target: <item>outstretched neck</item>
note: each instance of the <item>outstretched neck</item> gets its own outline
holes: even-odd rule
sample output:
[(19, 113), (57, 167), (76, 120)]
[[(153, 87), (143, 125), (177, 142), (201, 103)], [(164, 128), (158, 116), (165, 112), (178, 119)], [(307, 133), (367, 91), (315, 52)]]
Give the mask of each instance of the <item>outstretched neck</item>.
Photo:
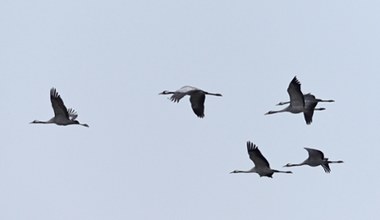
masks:
[(320, 99), (317, 101), (322, 102), (335, 102), (335, 100), (324, 100)]
[(304, 165), (304, 163), (294, 164), (289, 163), (284, 166), (285, 167), (289, 167), (300, 166)]
[(87, 124), (78, 124), (85, 127), (89, 127), (89, 125)]
[(325, 108), (314, 108), (314, 110), (320, 111), (327, 110)]
[(176, 92), (170, 91), (164, 90), (166, 91), (164, 91), (158, 94), (161, 95), (173, 94)]
[(280, 102), (276, 105), (281, 105), (290, 104), (290, 101), (286, 101), (288, 102)]
[(269, 111), (266, 113), (264, 114), (266, 115), (278, 113), (285, 112), (287, 111), (288, 107), (286, 108), (281, 110), (275, 111)]
[(293, 173), (290, 171), (284, 171), (276, 170), (272, 170), (273, 172), (280, 173)]
[(338, 161), (328, 161), (328, 163), (342, 163), (344, 162), (340, 160)]
[(43, 121), (35, 120), (29, 123), (34, 124), (46, 124), (53, 123), (49, 120), (50, 121)]
[(205, 94), (209, 95), (218, 96), (222, 96), (222, 94), (218, 93), (213, 93), (205, 92)]
[(235, 170), (229, 173), (251, 173), (252, 171), (251, 170), (245, 171), (239, 170)]
[(71, 119), (70, 124), (77, 124), (85, 127), (89, 127), (88, 124), (84, 124), (86, 123), (82, 124), (78, 121), (76, 120), (72, 120)]

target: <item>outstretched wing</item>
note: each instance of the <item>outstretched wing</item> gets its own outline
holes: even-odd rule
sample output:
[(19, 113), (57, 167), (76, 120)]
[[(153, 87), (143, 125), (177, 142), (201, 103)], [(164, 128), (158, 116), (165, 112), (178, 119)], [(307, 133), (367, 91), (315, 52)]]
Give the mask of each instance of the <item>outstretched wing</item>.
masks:
[(330, 173), (331, 170), (327, 161), (326, 159), (326, 163), (321, 164), (321, 165), (326, 173)]
[(269, 162), (267, 160), (262, 154), (256, 145), (249, 141), (247, 143), (247, 148), (250, 159), (253, 161), (256, 167), (266, 167), (270, 168)]
[(66, 107), (65, 106), (63, 101), (58, 93), (55, 88), (52, 88), (50, 91), (50, 97), (51, 101), (55, 116), (63, 116), (69, 119), (69, 114)]
[(69, 119), (71, 120), (75, 120), (78, 116), (77, 112), (73, 109), (71, 108), (68, 109)]
[(304, 115), (305, 120), (307, 124), (311, 124), (313, 115), (314, 114), (314, 110), (318, 103), (318, 102), (314, 95), (313, 95), (309, 93), (304, 95), (305, 106), (303, 107), (305, 108)]
[(184, 86), (182, 87), (174, 92), (174, 93), (170, 98), (170, 100), (174, 102), (178, 102), (186, 95), (191, 93), (191, 92), (199, 90), (199, 89), (196, 88), (191, 86)]
[(194, 112), (198, 117), (203, 118), (204, 116), (204, 110), (205, 94), (201, 91), (197, 92), (196, 92), (190, 95), (190, 98), (191, 106)]
[(322, 151), (315, 149), (309, 148), (305, 148), (308, 152), (310, 160), (311, 159), (319, 159), (323, 161), (324, 161), (321, 165), (326, 173), (330, 173), (331, 170), (328, 163), (328, 159), (324, 157), (324, 155)]
[(305, 150), (307, 150), (310, 158), (318, 158), (323, 160), (324, 159), (324, 155), (322, 151), (316, 149), (308, 148), (305, 147)]
[(290, 98), (290, 105), (295, 106), (304, 106), (305, 104), (305, 103), (302, 91), (301, 90), (301, 85), (297, 78), (295, 76), (290, 83), (287, 90), (288, 93)]
[(182, 99), (186, 94), (187, 93), (183, 93), (175, 92), (170, 98), (171, 101), (175, 102), (179, 102), (181, 98)]

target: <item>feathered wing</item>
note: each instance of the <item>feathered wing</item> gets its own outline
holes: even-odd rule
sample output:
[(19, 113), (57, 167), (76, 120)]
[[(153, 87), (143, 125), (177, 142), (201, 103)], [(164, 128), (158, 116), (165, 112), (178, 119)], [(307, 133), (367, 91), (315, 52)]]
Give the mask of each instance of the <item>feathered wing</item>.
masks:
[(308, 125), (312, 123), (313, 113), (314, 115), (314, 110), (310, 110), (312, 111), (308, 111), (304, 112), (304, 118), (306, 122), (307, 125), (308, 123)]
[(316, 149), (308, 148), (305, 147), (305, 150), (307, 150), (310, 158), (318, 158), (323, 160), (324, 159), (324, 155), (322, 151)]
[(330, 173), (331, 170), (327, 161), (326, 159), (326, 163), (321, 164), (321, 165), (326, 173)]
[(201, 90), (197, 88), (192, 86), (184, 86), (182, 87), (175, 92), (178, 92), (188, 94), (193, 91), (199, 90)]
[(316, 149), (308, 148), (304, 148), (308, 151), (309, 155), (309, 158), (314, 158), (319, 159), (323, 161), (323, 163), (321, 163), (321, 165), (326, 173), (330, 173), (331, 170), (328, 163), (328, 159), (324, 157), (324, 155), (322, 151)]
[(315, 96), (309, 93), (304, 95), (305, 106), (303, 107), (305, 108), (304, 115), (305, 120), (307, 124), (311, 124), (314, 112), (315, 107), (317, 106), (318, 102), (315, 97)]
[(206, 97), (204, 93), (202, 92), (195, 92), (197, 93), (193, 93), (190, 97), (191, 106), (194, 112), (198, 117), (203, 118), (204, 116), (204, 107), (205, 97)]
[(310, 124), (312, 123), (313, 113), (314, 115), (314, 110), (316, 106), (318, 103), (319, 102), (316, 102), (308, 104), (308, 108), (305, 108), (304, 114), (304, 118), (306, 122), (306, 124)]
[(200, 90), (196, 88), (191, 86), (184, 86), (174, 92), (172, 96), (170, 98), (171, 101), (175, 102), (179, 102), (185, 95), (189, 94), (193, 91), (195, 91)]
[(55, 88), (52, 88), (50, 91), (50, 97), (51, 101), (55, 116), (63, 116), (69, 119), (69, 114), (66, 107), (65, 106), (63, 101), (58, 93)]
[(266, 167), (270, 168), (270, 165), (266, 158), (264, 157), (256, 145), (249, 141), (247, 143), (247, 148), (250, 159), (252, 160), (256, 167)]
[(71, 120), (75, 120), (78, 116), (77, 112), (73, 109), (71, 108), (68, 109), (69, 119)]
[(304, 106), (305, 104), (305, 103), (302, 91), (301, 90), (301, 85), (297, 78), (295, 76), (290, 83), (287, 90), (288, 93), (290, 98), (290, 105), (295, 106)]
[(187, 93), (174, 92), (174, 93), (170, 98), (171, 101), (175, 102), (179, 102), (186, 94)]

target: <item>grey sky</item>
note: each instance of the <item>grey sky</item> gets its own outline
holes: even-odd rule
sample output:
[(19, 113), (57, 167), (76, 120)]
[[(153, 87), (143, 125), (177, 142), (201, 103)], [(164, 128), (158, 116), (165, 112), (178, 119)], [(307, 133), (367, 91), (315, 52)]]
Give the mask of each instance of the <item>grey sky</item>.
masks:
[[(380, 202), (378, 162), (379, 122), (375, 114), (379, 112), (380, 53), (379, 1), (257, 1), (253, 0), (189, 1), (168, 0), (152, 1), (87, 1), (83, 0), (53, 1), (6, 1), (0, 2), (0, 90), (2, 105), (0, 160), (0, 219), (13, 220), (206, 219), (321, 219), (375, 219)], [(274, 169), (281, 169), (287, 162), (302, 162), (307, 156), (304, 146), (320, 149), (332, 160), (344, 160), (345, 164), (333, 164), (331, 174), (325, 174), (322, 168), (296, 167), (293, 175), (274, 175), (274, 179), (262, 178), (255, 174), (228, 174), (235, 169), (250, 169), (253, 165), (248, 157), (245, 144), (248, 139), (257, 144)], [(327, 110), (315, 113), (312, 125), (306, 126), (302, 115), (284, 114), (264, 116), (265, 111), (279, 109), (276, 102), (289, 100), (285, 89), (296, 74), (301, 83), (303, 92), (311, 92), (320, 98), (335, 99), (336, 103), (322, 103)], [(222, 93), (224, 97), (206, 97), (205, 119), (199, 119), (193, 114), (187, 96), (176, 105), (157, 93), (166, 90), (175, 90), (184, 85), (192, 85), (208, 91)], [(33, 119), (46, 120), (53, 116), (49, 96), (50, 87), (56, 87), (67, 107), (77, 109), (79, 122), (90, 124), (90, 128), (78, 126), (28, 125)]]

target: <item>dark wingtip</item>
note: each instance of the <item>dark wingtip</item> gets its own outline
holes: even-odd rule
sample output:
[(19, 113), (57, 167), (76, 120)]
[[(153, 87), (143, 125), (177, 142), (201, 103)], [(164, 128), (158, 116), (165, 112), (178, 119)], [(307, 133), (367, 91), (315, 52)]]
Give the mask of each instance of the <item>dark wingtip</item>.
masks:
[(169, 99), (173, 102), (175, 103), (179, 103), (179, 99), (177, 99), (172, 96), (169, 98), (167, 99)]
[(300, 81), (298, 80), (297, 76), (294, 76), (293, 80), (292, 78), (291, 84), (296, 84), (301, 85)]
[(205, 117), (204, 113), (200, 112), (195, 112), (194, 110), (194, 112), (198, 118), (204, 118)]
[(254, 146), (253, 142), (249, 141), (247, 141), (246, 144), (248, 148), (253, 147)]

